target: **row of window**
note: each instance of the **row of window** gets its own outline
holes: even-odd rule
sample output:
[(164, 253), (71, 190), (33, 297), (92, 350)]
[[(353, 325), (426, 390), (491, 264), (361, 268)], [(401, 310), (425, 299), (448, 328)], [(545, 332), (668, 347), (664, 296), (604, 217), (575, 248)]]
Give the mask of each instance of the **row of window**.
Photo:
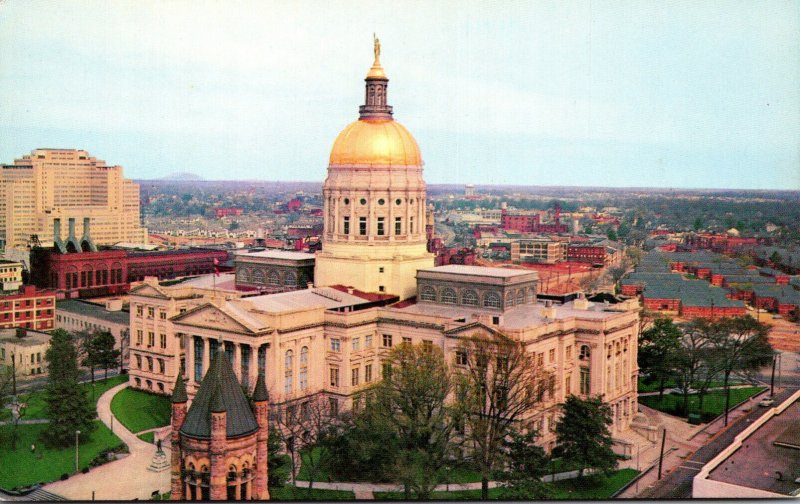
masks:
[[(359, 204), (363, 206), (367, 203), (367, 198), (359, 198)], [(385, 203), (385, 199), (380, 197), (377, 201), (378, 205), (383, 206)], [(344, 205), (350, 205), (350, 199), (346, 197), (342, 200)], [(402, 201), (399, 197), (394, 201), (397, 206), (401, 205)], [(409, 201), (409, 204), (414, 204), (414, 199), (412, 197)], [(333, 198), (328, 198), (332, 203)]]
[[(166, 349), (167, 345), (167, 335), (162, 332), (159, 336), (159, 345), (161, 349)], [(143, 346), (143, 330), (137, 330), (135, 342), (135, 346)], [(151, 331), (148, 334), (148, 340), (147, 347), (149, 348), (155, 346), (155, 333)], [(181, 338), (181, 348), (183, 348), (183, 341)]]
[(297, 275), (292, 271), (287, 271), (281, 282), (281, 276), (279, 272), (275, 270), (269, 270), (265, 273), (264, 269), (253, 269), (242, 267), (237, 269), (237, 277), (239, 281), (247, 283), (253, 283), (265, 285), (271, 285), (278, 286), (282, 285), (289, 286), (297, 286)]
[[(466, 289), (461, 292), (460, 304), (459, 299), (455, 289), (447, 287), (439, 290), (431, 286), (423, 286), (420, 290), (420, 300), (425, 301), (440, 302), (446, 304), (458, 304), (466, 306), (479, 306), (479, 295), (474, 289)], [(501, 294), (495, 291), (491, 291), (483, 294), (482, 306), (489, 308), (500, 308), (502, 304)], [(525, 304), (526, 300), (526, 289), (518, 289), (515, 298), (513, 292), (508, 292), (506, 296), (506, 306), (512, 306), (515, 304)], [(530, 295), (532, 299), (534, 294), (531, 289)]]
[[(386, 220), (384, 217), (376, 217), (376, 234), (379, 236), (383, 236), (387, 235)], [(358, 234), (363, 236), (367, 234), (367, 217), (358, 217)], [(351, 234), (351, 222), (349, 216), (344, 216), (343, 219), (342, 233), (347, 235)], [(394, 222), (394, 235), (402, 235), (402, 217), (395, 217)], [(414, 217), (409, 217), (409, 234), (414, 234)]]
[(165, 374), (165, 360), (161, 358), (154, 359), (157, 365), (158, 371), (154, 370), (154, 361), (153, 357), (146, 356), (144, 360), (146, 367), (142, 367), (143, 362), (142, 355), (134, 354), (135, 361), (135, 365), (136, 369), (145, 370), (151, 372), (155, 372), (161, 374)]
[[(155, 307), (147, 307), (147, 318), (151, 319), (155, 319)], [(144, 313), (144, 305), (136, 305), (136, 313), (137, 317), (142, 317)], [(167, 316), (167, 311), (159, 308), (159, 320), (166, 320)]]

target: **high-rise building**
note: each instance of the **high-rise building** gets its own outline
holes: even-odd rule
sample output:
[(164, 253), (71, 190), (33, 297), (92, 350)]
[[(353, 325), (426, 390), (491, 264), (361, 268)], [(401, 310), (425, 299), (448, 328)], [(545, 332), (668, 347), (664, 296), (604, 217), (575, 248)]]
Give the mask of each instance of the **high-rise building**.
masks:
[(366, 292), (393, 293), (404, 299), (416, 294), (415, 275), (417, 270), (434, 266), (434, 256), (426, 250), (426, 185), (422, 177), (423, 161), (416, 141), (409, 131), (393, 118), (393, 109), (387, 102), (388, 79), (380, 63), (380, 46), (376, 39), (374, 63), (367, 74), (365, 104), (359, 107), (359, 119), (345, 127), (335, 140), (329, 159), (328, 176), (323, 185), (324, 224), (323, 249), (316, 256), (315, 283), (324, 286), (344, 284)]
[[(119, 166), (109, 166), (82, 150), (68, 149), (37, 149), (7, 165), (0, 165), (0, 241), (7, 249), (25, 249), (30, 243), (31, 235), (37, 235), (42, 245), (49, 245), (54, 235), (54, 220), (58, 219), (65, 223), (71, 218), (78, 222), (85, 222), (84, 218), (91, 218), (91, 234), (96, 244), (101, 245), (123, 242), (146, 243), (147, 233), (140, 223), (139, 185), (123, 177), (123, 169)], [(86, 234), (88, 228), (76, 231)]]

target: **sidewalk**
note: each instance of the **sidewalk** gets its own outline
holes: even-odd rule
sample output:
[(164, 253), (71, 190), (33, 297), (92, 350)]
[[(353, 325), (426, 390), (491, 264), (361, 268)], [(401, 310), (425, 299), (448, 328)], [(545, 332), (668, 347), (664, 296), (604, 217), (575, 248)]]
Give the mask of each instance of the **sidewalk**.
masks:
[[(145, 500), (149, 499), (153, 491), (158, 490), (161, 494), (170, 490), (170, 471), (165, 471), (157, 473), (147, 470), (156, 452), (156, 446), (139, 439), (118, 421), (114, 421), (113, 431), (129, 448), (130, 454), (122, 459), (91, 469), (88, 473), (74, 475), (64, 481), (59, 481), (46, 485), (43, 489), (71, 500), (89, 501), (93, 499), (98, 500), (131, 500), (136, 499)], [(111, 428), (111, 418), (110, 403), (115, 394), (129, 385), (125, 382), (109, 390), (100, 397), (97, 404), (98, 417), (107, 427)], [(168, 440), (162, 447), (169, 457), (169, 446)]]

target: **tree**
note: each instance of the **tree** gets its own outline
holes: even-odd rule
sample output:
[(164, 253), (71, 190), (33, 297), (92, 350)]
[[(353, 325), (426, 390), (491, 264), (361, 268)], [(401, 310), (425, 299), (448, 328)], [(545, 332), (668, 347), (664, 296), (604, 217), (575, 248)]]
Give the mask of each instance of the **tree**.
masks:
[(500, 500), (537, 500), (553, 498), (552, 486), (542, 482), (540, 478), (546, 474), (547, 457), (543, 449), (535, 443), (538, 433), (534, 430), (530, 430), (523, 434), (512, 430), (504, 441), (502, 449), (504, 457), (508, 462), (504, 471), (500, 471), (495, 478), (502, 482)]
[(608, 240), (613, 241), (617, 241), (618, 238), (616, 233), (613, 228), (609, 228), (607, 232), (607, 236)]
[(82, 364), (90, 367), (92, 376), (92, 384), (94, 381), (94, 372), (95, 368), (100, 368), (104, 370), (104, 378), (108, 379), (108, 369), (117, 365), (120, 353), (115, 347), (116, 342), (113, 334), (108, 331), (98, 331), (86, 336), (83, 341), (84, 357)]
[(693, 227), (695, 231), (699, 231), (703, 226), (703, 221), (701, 217), (698, 217), (694, 220)]
[(440, 348), (428, 345), (413, 345), (404, 343), (392, 349), (384, 363), (384, 378), (374, 386), (373, 392), (375, 412), (397, 438), (395, 454), (386, 453), (394, 462), (388, 466), (394, 475), (403, 485), (406, 499), (410, 498), (412, 489), (420, 500), (428, 499), (442, 477), (442, 472), (453, 450), (453, 430), (452, 411), (444, 403), (452, 389), (449, 372)]
[(456, 397), (458, 413), (462, 415), (466, 427), (464, 437), (481, 474), (481, 499), (488, 500), (488, 483), (492, 475), (505, 461), (502, 450), (505, 440), (524, 413), (530, 412), (538, 402), (546, 382), (536, 368), (533, 360), (522, 344), (503, 335), (498, 335), (493, 338), (474, 336), (465, 340), (457, 356), (457, 370), (460, 364), (464, 366), (463, 372), (456, 374)]
[(81, 430), (81, 437), (87, 437), (95, 426), (93, 421), (96, 415), (95, 407), (89, 400), (78, 384), (79, 373), (76, 348), (72, 336), (61, 328), (51, 332), (51, 343), (45, 355), (48, 365), (48, 383), (45, 389), (46, 414), (50, 421), (42, 434), (45, 444), (60, 447), (68, 446), (74, 441), (75, 430)]
[(781, 255), (778, 251), (775, 251), (770, 255), (769, 260), (773, 265), (777, 266), (781, 264), (783, 259)]
[(556, 424), (556, 445), (561, 451), (563, 457), (579, 465), (579, 477), (582, 477), (586, 468), (593, 468), (607, 474), (617, 467), (617, 459), (611, 447), (613, 443), (608, 427), (612, 422), (611, 408), (603, 402), (600, 396), (591, 397), (584, 399), (574, 395), (570, 395), (563, 405), (563, 414)]
[(319, 394), (301, 402), (286, 405), (279, 410), (278, 420), (286, 435), (286, 442), (292, 461), (292, 470), (293, 484), (296, 480), (296, 461), (299, 455), (300, 462), (306, 469), (309, 480), (308, 490), (310, 495), (316, 477), (320, 470), (331, 462), (333, 454), (328, 439), (338, 438), (337, 433), (340, 429), (339, 414), (337, 410), (332, 408), (328, 397)]
[(677, 353), (680, 345), (681, 333), (670, 318), (658, 318), (653, 323), (651, 327), (641, 332), (639, 338), (638, 358), (640, 370), (647, 372), (659, 382), (659, 396), (663, 396), (666, 380), (672, 375), (676, 362)]
[(289, 475), (290, 469), (290, 463), (287, 456), (281, 453), (281, 449), (282, 437), (279, 429), (275, 428), (274, 426), (270, 426), (268, 442), (268, 487), (271, 492), (273, 489), (283, 487)]
[(715, 322), (718, 329), (714, 332), (715, 338), (713, 352), (723, 378), (726, 397), (725, 404), (725, 425), (727, 425), (730, 398), (729, 387), (729, 377), (735, 372), (750, 373), (769, 363), (773, 356), (774, 352), (767, 338), (769, 328), (748, 315), (743, 317), (725, 318)]
[(680, 385), (683, 395), (683, 404), (680, 410), (681, 414), (688, 415), (689, 388), (697, 388), (699, 392), (699, 411), (702, 411), (704, 397), (712, 382), (719, 372), (713, 359), (713, 348), (715, 325), (706, 319), (697, 318), (681, 326), (681, 334), (673, 361), (677, 372), (680, 378)]

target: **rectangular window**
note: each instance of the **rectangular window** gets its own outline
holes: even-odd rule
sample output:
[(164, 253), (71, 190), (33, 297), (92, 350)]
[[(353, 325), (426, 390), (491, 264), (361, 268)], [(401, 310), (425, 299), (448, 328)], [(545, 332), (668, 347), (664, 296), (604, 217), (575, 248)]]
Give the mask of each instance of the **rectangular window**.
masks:
[(433, 342), (430, 340), (423, 340), (423, 348), (426, 352), (430, 352), (431, 351), (433, 346)]
[(366, 364), (365, 367), (364, 375), (364, 379), (365, 383), (367, 383), (371, 382), (372, 378), (372, 364)]
[(167, 338), (166, 334), (160, 334), (160, 348), (165, 349), (166, 347)]
[(331, 351), (336, 352), (340, 352), (341, 350), (341, 340), (336, 338), (332, 338), (330, 341), (330, 347)]
[(148, 318), (154, 318), (155, 312), (154, 308), (152, 307), (148, 307)]
[(367, 221), (366, 217), (360, 217), (359, 220), (359, 234), (362, 235), (366, 235), (367, 233)]
[(538, 353), (537, 356), (537, 360), (536, 362), (537, 366), (543, 366), (544, 360), (544, 354), (542, 353)]
[(365, 338), (365, 343), (364, 348), (368, 348), (367, 349), (372, 347), (372, 335), (366, 335)]
[(194, 340), (194, 360), (195, 364), (194, 375), (194, 381), (199, 383), (202, 379), (203, 355), (203, 339), (195, 337)]
[(338, 399), (336, 398), (331, 397), (330, 399), (329, 397), (329, 412), (331, 417), (339, 416), (338, 415), (339, 410), (338, 405)]
[(403, 337), (402, 339), (402, 343), (407, 344), (412, 344), (412, 339), (409, 337)]
[(165, 372), (165, 361), (162, 359), (158, 359), (159, 371), (162, 374), (166, 373)]
[(350, 234), (350, 218), (346, 216), (344, 217), (343, 218), (343, 234)]
[(565, 357), (566, 361), (570, 361), (572, 357), (572, 345), (570, 345), (566, 347), (566, 352)]
[(591, 390), (590, 383), (590, 372), (589, 368), (582, 367), (580, 371), (580, 392), (582, 395), (586, 395), (590, 394)]
[(161, 310), (159, 314), (161, 320), (165, 320), (167, 317), (166, 311)]
[(143, 337), (143, 331), (141, 330), (137, 330), (136, 341), (136, 345), (138, 345), (138, 346), (142, 345)]
[(555, 349), (550, 349), (549, 352), (548, 359), (550, 363), (553, 363), (555, 360)]
[(409, 219), (409, 234), (413, 234), (414, 232), (414, 219), (415, 218), (411, 217)]
[(382, 375), (384, 379), (385, 379), (391, 376), (391, 372), (392, 368), (391, 363), (387, 361), (383, 361), (385, 362), (382, 362)]
[(351, 373), (351, 385), (356, 387), (359, 383), (359, 380), (360, 370), (357, 366), (356, 368), (352, 368)]
[(565, 397), (567, 397), (572, 394), (571, 389), (571, 373), (567, 373), (565, 376)]
[(250, 369), (250, 353), (251, 349), (249, 345), (242, 344), (240, 347), (240, 371), (241, 381), (244, 386), (249, 387), (250, 383), (250, 377), (249, 379)]
[(142, 367), (141, 355), (135, 355), (136, 361), (136, 367), (139, 369), (143, 368)]
[(142, 316), (143, 314), (143, 306), (141, 305), (137, 305), (136, 308), (137, 316)]
[(356, 337), (352, 339), (352, 351), (356, 352), (360, 350), (360, 338)]
[(385, 234), (384, 229), (384, 217), (378, 217), (377, 220), (377, 235), (382, 236)]
[(333, 387), (339, 387), (339, 368), (337, 367), (331, 367), (329, 368), (330, 380), (330, 386)]
[(148, 332), (148, 346), (151, 347), (155, 345), (155, 338), (154, 340), (155, 335), (154, 332)]
[(383, 334), (383, 347), (392, 347), (392, 335), (387, 334)]
[(456, 363), (457, 365), (466, 366), (468, 362), (468, 355), (466, 351), (462, 350), (458, 350), (457, 352), (456, 350)]
[(402, 230), (401, 217), (395, 217), (395, 223), (394, 221), (395, 231), (395, 235), (400, 235)]

